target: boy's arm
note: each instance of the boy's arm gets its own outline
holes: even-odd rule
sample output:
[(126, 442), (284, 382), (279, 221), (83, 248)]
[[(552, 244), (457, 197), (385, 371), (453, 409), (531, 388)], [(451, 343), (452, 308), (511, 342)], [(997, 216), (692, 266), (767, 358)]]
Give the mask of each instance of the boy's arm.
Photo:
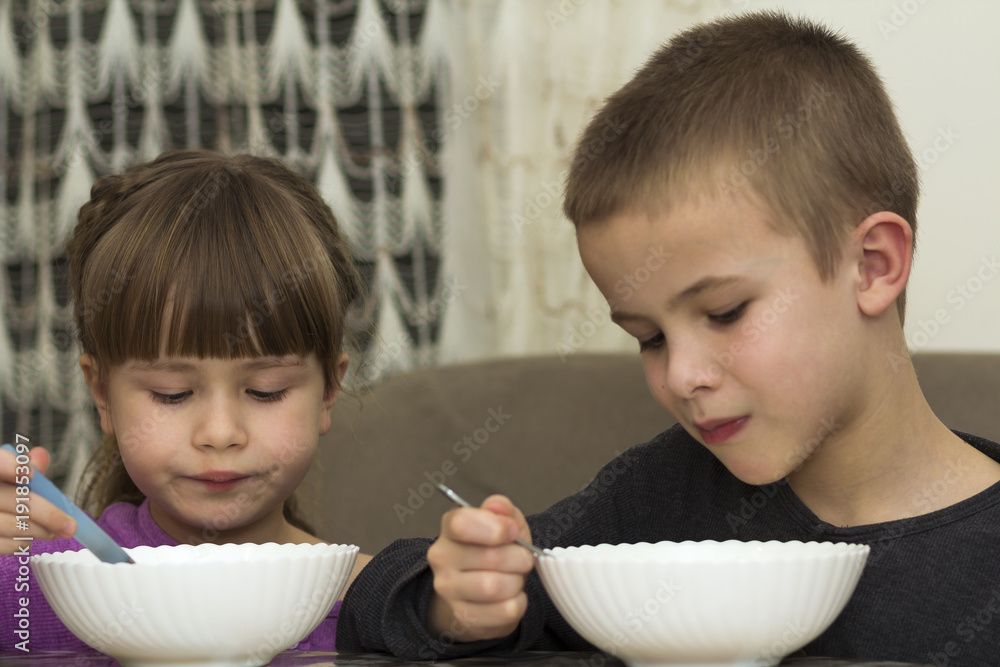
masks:
[[(425, 558), (432, 539), (407, 539), (396, 541), (376, 556), (355, 581), (345, 597), (338, 624), (337, 649), (344, 652), (389, 652), (405, 659), (426, 660), (476, 655), (508, 656), (527, 650), (587, 650), (593, 648), (565, 623), (552, 604), (535, 572), (528, 576), (524, 585), (529, 604), (518, 630), (504, 638), (457, 644), (447, 631), (436, 637), (426, 630), (428, 609), (433, 595), (433, 575)], [(585, 489), (538, 514), (528, 517), (534, 543), (544, 547), (633, 541), (633, 523), (623, 519), (628, 507), (634, 506), (633, 473), (643, 467), (633, 464), (637, 448), (625, 453), (607, 465)]]

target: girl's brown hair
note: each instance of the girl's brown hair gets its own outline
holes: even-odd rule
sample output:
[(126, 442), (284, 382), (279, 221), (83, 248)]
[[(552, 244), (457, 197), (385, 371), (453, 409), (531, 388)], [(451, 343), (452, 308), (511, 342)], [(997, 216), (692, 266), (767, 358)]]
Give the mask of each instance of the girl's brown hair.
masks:
[[(81, 210), (67, 252), (77, 334), (83, 352), (94, 357), (101, 375), (128, 360), (154, 360), (162, 354), (230, 359), (315, 353), (323, 368), (327, 390), (338, 388), (337, 364), (342, 352), (347, 308), (360, 293), (360, 280), (348, 244), (327, 204), (310, 182), (277, 160), (247, 155), (229, 156), (204, 150), (179, 150), (98, 180)], [(142, 432), (106, 436), (86, 467), (80, 502), (97, 516), (116, 501), (141, 503), (144, 497), (125, 470), (119, 450), (142, 438)], [(293, 525), (313, 532), (296, 511), (294, 496), (285, 503), (284, 514)]]

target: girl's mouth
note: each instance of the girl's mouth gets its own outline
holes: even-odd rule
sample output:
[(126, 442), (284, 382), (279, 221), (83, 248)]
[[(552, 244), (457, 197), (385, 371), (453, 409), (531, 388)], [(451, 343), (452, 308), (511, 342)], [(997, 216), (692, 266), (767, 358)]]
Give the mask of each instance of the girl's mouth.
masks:
[(191, 479), (201, 484), (210, 491), (227, 491), (237, 486), (243, 481), (248, 480), (250, 476), (238, 473), (227, 471), (213, 471), (199, 475), (192, 476)]

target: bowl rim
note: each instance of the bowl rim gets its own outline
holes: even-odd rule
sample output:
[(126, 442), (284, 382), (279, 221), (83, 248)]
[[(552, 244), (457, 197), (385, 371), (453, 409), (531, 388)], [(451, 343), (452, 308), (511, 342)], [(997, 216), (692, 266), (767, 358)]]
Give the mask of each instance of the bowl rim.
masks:
[[(834, 558), (855, 557), (869, 554), (871, 547), (866, 544), (846, 542), (787, 540), (696, 540), (620, 543), (602, 543), (590, 545), (560, 546), (548, 548), (552, 558), (539, 558), (538, 563), (544, 567), (546, 563), (561, 562), (582, 562), (603, 563), (626, 562), (715, 563), (769, 563)], [(763, 559), (758, 552), (750, 551), (754, 546), (772, 550)], [(792, 547), (784, 554), (780, 550), (787, 546)], [(707, 558), (706, 550), (714, 550)], [(719, 551), (720, 547), (729, 551)]]
[[(311, 543), (278, 543), (274, 541), (262, 543), (215, 543), (163, 545), (141, 545), (134, 547), (123, 547), (124, 551), (137, 559), (135, 563), (109, 563), (98, 560), (87, 548), (62, 550), (29, 555), (29, 561), (33, 564), (49, 565), (111, 567), (120, 566), (132, 568), (139, 566), (144, 568), (183, 565), (189, 561), (170, 558), (159, 560), (142, 560), (143, 553), (172, 551), (187, 552), (198, 555), (202, 552), (214, 552), (198, 559), (198, 563), (263, 563), (291, 559), (307, 559), (360, 553), (360, 546), (351, 544)], [(239, 555), (248, 550), (254, 550), (259, 547), (267, 547), (251, 559), (241, 558), (228, 558), (229, 555)]]

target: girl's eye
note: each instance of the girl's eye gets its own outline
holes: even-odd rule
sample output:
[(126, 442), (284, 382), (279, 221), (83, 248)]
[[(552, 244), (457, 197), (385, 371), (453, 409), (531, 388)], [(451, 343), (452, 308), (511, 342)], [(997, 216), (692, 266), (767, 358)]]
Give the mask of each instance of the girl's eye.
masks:
[(665, 343), (665, 336), (661, 333), (646, 340), (639, 341), (640, 349), (640, 354), (660, 347)]
[(265, 392), (249, 389), (246, 391), (257, 400), (261, 402), (274, 402), (282, 400), (286, 396), (287, 389), (283, 389), (275, 392)]
[(714, 322), (720, 324), (728, 324), (737, 321), (744, 313), (749, 303), (750, 302), (744, 302), (728, 311), (718, 314), (709, 315), (709, 319)]
[(150, 393), (153, 401), (159, 403), (171, 405), (178, 404), (188, 397), (192, 392), (188, 391), (172, 394), (164, 394), (152, 391)]

